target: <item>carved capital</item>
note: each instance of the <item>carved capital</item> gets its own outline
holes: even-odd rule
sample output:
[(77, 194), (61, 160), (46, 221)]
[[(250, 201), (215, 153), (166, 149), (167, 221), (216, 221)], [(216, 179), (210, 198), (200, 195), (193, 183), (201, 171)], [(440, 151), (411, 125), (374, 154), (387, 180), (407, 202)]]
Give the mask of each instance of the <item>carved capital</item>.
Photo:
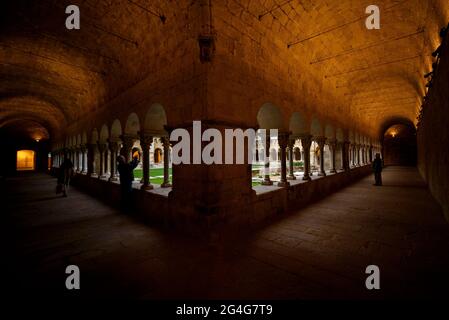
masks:
[(301, 144), (304, 150), (305, 149), (310, 150), (311, 145), (312, 141), (312, 136), (310, 135), (302, 135), (300, 138)]

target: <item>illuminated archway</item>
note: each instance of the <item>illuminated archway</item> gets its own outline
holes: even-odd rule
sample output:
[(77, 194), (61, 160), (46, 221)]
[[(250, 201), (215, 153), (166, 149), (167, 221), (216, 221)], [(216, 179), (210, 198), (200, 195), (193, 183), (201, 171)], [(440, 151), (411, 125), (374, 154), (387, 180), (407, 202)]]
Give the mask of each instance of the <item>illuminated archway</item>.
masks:
[(19, 171), (30, 171), (35, 170), (35, 152), (32, 150), (19, 150), (17, 151), (16, 162), (16, 170)]

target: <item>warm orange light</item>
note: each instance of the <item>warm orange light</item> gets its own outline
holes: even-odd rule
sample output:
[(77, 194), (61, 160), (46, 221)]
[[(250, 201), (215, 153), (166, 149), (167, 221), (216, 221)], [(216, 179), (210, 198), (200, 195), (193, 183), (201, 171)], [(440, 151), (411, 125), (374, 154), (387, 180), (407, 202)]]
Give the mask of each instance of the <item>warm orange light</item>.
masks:
[(16, 169), (19, 171), (34, 170), (35, 168), (35, 152), (32, 150), (20, 150), (18, 151), (17, 152), (17, 156)]

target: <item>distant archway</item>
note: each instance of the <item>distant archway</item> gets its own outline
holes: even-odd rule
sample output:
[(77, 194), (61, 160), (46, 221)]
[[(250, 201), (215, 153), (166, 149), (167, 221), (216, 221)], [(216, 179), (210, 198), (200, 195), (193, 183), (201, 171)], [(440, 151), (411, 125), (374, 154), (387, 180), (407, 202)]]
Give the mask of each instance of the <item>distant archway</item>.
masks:
[(16, 170), (19, 171), (30, 171), (35, 170), (35, 151), (31, 150), (19, 150), (17, 151), (16, 160)]
[(417, 151), (416, 130), (414, 126), (401, 123), (399, 124), (395, 124), (387, 128), (383, 136), (383, 157), (385, 165), (396, 165), (415, 166), (417, 162)]

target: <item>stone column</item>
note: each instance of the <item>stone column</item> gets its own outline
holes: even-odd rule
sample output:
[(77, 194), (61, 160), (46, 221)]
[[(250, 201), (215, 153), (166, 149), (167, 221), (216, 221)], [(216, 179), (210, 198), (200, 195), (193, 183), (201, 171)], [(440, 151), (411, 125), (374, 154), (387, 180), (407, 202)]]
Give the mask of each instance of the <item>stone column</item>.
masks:
[(369, 162), (372, 163), (373, 161), (373, 148), (372, 144), (369, 148)]
[(86, 145), (82, 144), (84, 145), (81, 145), (82, 164), (82, 168), (81, 172), (82, 174), (86, 174), (87, 172), (87, 162), (86, 164), (87, 150)]
[(153, 137), (149, 135), (143, 134), (142, 133), (140, 139), (140, 143), (142, 150), (142, 162), (143, 176), (141, 189), (144, 190), (149, 190), (153, 189), (153, 187), (150, 182), (150, 147), (153, 141)]
[(345, 171), (349, 171), (350, 169), (349, 155), (350, 153), (350, 142), (348, 141), (344, 141), (342, 147), (342, 154), (343, 164), (343, 168)]
[(106, 144), (104, 143), (98, 143), (98, 147), (100, 158), (100, 165), (98, 178), (101, 179), (106, 177), (105, 174), (105, 160)]
[(360, 166), (361, 165), (360, 158), (360, 146), (361, 145), (357, 144), (355, 150), (356, 148), (356, 166)]
[(289, 186), (289, 182), (287, 180), (286, 171), (286, 150), (288, 142), (288, 133), (279, 133), (278, 136), (278, 143), (280, 148), (281, 156), (281, 174), (280, 181), (277, 185), (281, 187), (287, 187)]
[(303, 180), (311, 180), (309, 173), (310, 171), (310, 149), (312, 141), (312, 136), (310, 135), (305, 135), (300, 138), (300, 139), (302, 147), (303, 147), (304, 153), (303, 162), (304, 160), (304, 173)]
[(80, 172), (80, 159), (79, 157), (80, 153), (80, 149), (77, 147), (76, 147), (73, 149), (75, 162), (74, 165), (76, 174)]
[(316, 139), (319, 147), (320, 153), (320, 169), (318, 175), (319, 176), (326, 176), (326, 174), (324, 168), (324, 149), (326, 138), (324, 137), (319, 137)]
[(332, 140), (328, 142), (328, 144), (331, 154), (331, 166), (330, 173), (336, 173), (336, 154), (337, 142), (336, 140)]
[(170, 151), (170, 142), (169, 137), (163, 137), (161, 138), (162, 142), (164, 151), (164, 160), (163, 158), (164, 164), (164, 180), (160, 187), (164, 188), (171, 187), (171, 185), (169, 179), (169, 171)]
[(131, 161), (131, 155), (132, 149), (134, 142), (136, 139), (135, 137), (127, 135), (123, 135), (121, 136), (122, 142), (121, 156), (122, 154), (125, 158), (127, 163)]
[(295, 141), (294, 139), (290, 139), (288, 142), (289, 161), (289, 174), (287, 177), (288, 180), (295, 180), (296, 178), (294, 175), (294, 168), (293, 153)]
[(108, 142), (110, 153), (111, 153), (110, 160), (110, 177), (108, 181), (113, 182), (118, 180), (116, 173), (117, 173), (117, 155), (119, 148), (119, 142), (116, 140), (109, 140), (109, 144)]
[(95, 162), (95, 156), (98, 150), (97, 148), (97, 144), (93, 143), (87, 145), (88, 152), (87, 153), (87, 172), (91, 177), (95, 177), (99, 176), (97, 174)]
[(265, 170), (264, 174), (264, 178), (262, 182), (261, 181), (261, 185), (273, 185), (273, 183), (270, 178), (270, 168), (269, 170), (270, 164), (270, 143), (271, 139), (269, 130), (266, 130), (266, 135), (265, 140), (266, 138), (265, 147), (265, 157), (264, 162), (265, 160), (264, 166), (264, 170)]

